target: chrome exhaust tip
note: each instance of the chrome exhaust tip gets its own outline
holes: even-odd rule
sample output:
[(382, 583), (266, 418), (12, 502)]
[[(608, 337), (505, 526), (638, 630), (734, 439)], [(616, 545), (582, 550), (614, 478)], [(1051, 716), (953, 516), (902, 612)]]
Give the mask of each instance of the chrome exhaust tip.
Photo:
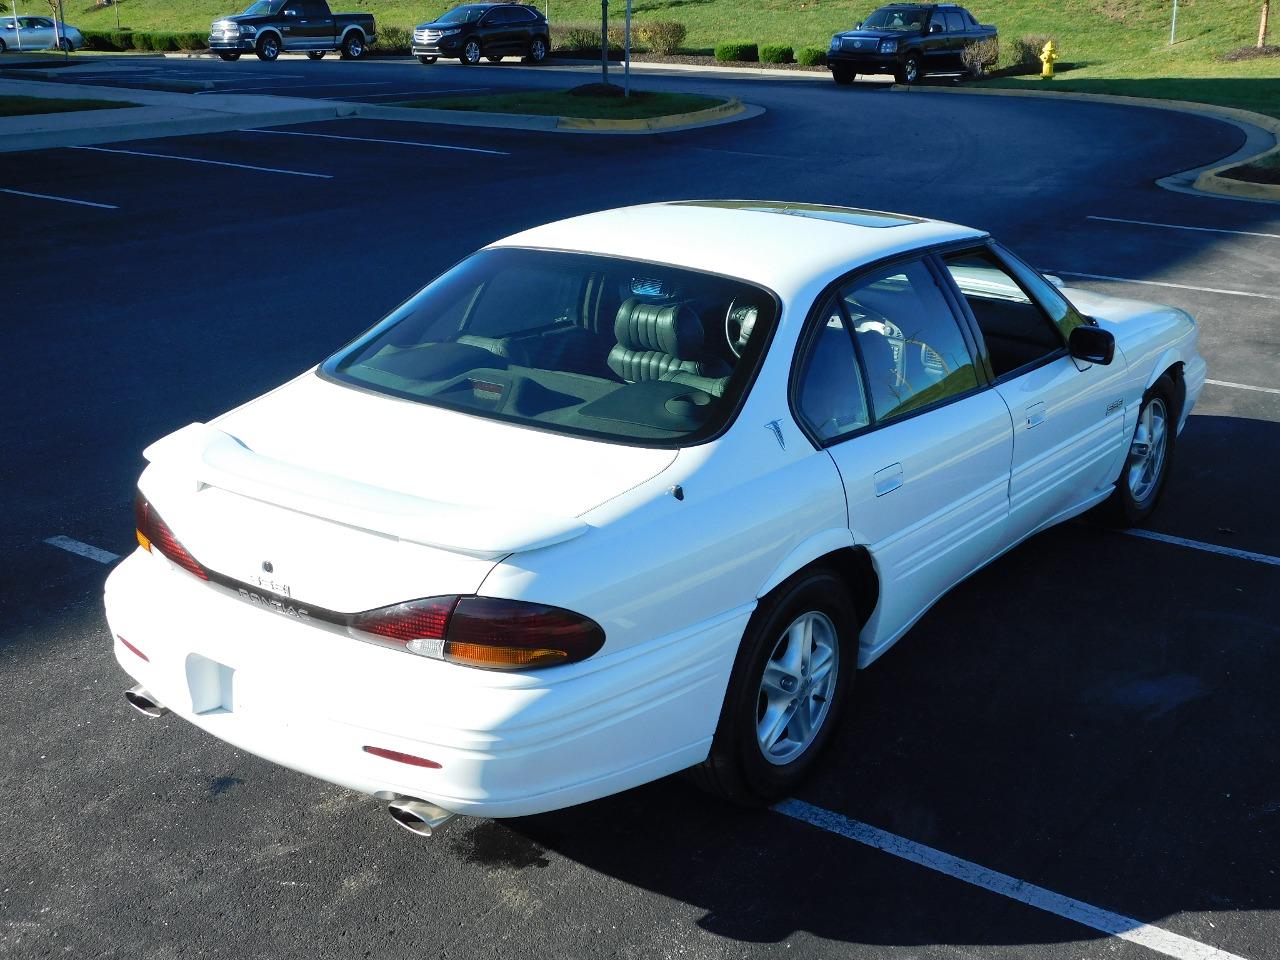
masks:
[(454, 814), (430, 802), (406, 797), (401, 797), (388, 804), (388, 813), (396, 824), (418, 836), (430, 837), (433, 832), (454, 816)]
[(158, 718), (168, 713), (169, 709), (160, 704), (152, 694), (139, 684), (125, 691), (124, 697), (132, 707), (140, 713), (149, 718)]

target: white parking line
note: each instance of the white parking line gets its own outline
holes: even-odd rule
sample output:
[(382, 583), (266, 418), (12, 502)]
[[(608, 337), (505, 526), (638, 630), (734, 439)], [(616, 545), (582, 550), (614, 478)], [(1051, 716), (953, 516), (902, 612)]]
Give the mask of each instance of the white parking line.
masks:
[(246, 129), (239, 132), (269, 135), (278, 135), (320, 138), (337, 140), (409, 146), (501, 156), (512, 156), (509, 152), (486, 149), (455, 146), (421, 142), (324, 134), (274, 130)]
[(1206, 379), (1205, 383), (1213, 385), (1258, 392), (1280, 395), (1280, 389), (1248, 385), (1225, 381)]
[(86, 146), (67, 147), (67, 149), (80, 150), (154, 158), (175, 160), (208, 165), (213, 165), (254, 171), (292, 175), (311, 178), (332, 179), (332, 175), (305, 172), (196, 158), (190, 157), (128, 150)]
[(477, 92), (484, 92), (491, 88), (467, 88), (435, 89), (422, 91), (363, 94), (357, 95), (364, 99), (396, 97), (408, 100), (417, 97), (431, 96), (439, 94), (447, 94)]
[(1105, 275), (1101, 275), (1056, 269), (1047, 269), (1042, 272), (1103, 281), (1148, 285), (1246, 297), (1280, 301), (1280, 295), (1203, 287), (1169, 282), (1132, 279)]
[(1137, 225), (1189, 231), (1217, 233), (1273, 239), (1280, 240), (1280, 234), (1276, 234), (1218, 228), (1178, 225), (1120, 218), (1097, 216), (1087, 216), (1086, 220)]
[(115, 210), (120, 208), (115, 205), (81, 200), (53, 195), (49, 195), (5, 188), (0, 188), (0, 193), (4, 193), (19, 196), (49, 200), (90, 207)]
[(1183, 538), (1139, 528), (1129, 528), (1118, 531), (1124, 534), (1145, 539), (1187, 547), (1202, 551), (1280, 567), (1280, 557)]
[(959, 880), (1128, 941), (1178, 960), (1244, 960), (1239, 956), (1132, 918), (1090, 905), (869, 825), (795, 799), (786, 799), (772, 808), (779, 813)]
[(84, 543), (63, 535), (59, 535), (45, 540), (47, 544), (95, 561), (104, 564), (109, 564), (119, 559), (118, 555)]

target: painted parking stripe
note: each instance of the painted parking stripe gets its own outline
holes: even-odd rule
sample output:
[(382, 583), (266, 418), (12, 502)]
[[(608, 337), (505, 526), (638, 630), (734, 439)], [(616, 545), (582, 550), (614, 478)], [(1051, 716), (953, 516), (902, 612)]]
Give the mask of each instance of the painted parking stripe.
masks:
[(787, 799), (772, 807), (776, 812), (986, 890), (1131, 942), (1178, 960), (1245, 960), (1239, 956), (1174, 933), (1057, 893), (822, 808), (794, 799)]
[(14, 189), (0, 188), (0, 193), (61, 202), (71, 204), (111, 210), (120, 209), (115, 205), (88, 201), (71, 198), (24, 191)]
[(291, 175), (311, 178), (332, 179), (330, 175), (251, 165), (181, 156), (120, 149), (86, 146), (67, 147), (67, 149), (89, 151), (182, 161), (200, 164), (220, 166), (255, 171)]
[(119, 559), (118, 555), (63, 535), (48, 538), (43, 542), (47, 544), (80, 556), (93, 560), (102, 564), (110, 564)]
[(1139, 528), (1128, 528), (1117, 532), (1136, 537), (1192, 548), (1202, 551), (1280, 567), (1280, 557), (1183, 538)]
[(484, 92), (492, 88), (458, 88), (423, 90), (418, 91), (378, 93), (372, 94), (357, 94), (359, 98), (367, 100), (375, 98), (398, 97), (404, 99), (410, 99), (417, 97), (432, 96), (442, 94), (467, 93), (474, 92)]
[(1086, 216), (1087, 220), (1145, 226), (1188, 231), (1218, 233), (1280, 240), (1280, 234), (1194, 226), (1180, 225), (1112, 217), (1096, 216)]
[(1212, 288), (1160, 281), (1142, 280), (1056, 269), (1049, 269), (1042, 272), (1102, 281), (1147, 285), (1229, 295), (1280, 301), (1280, 295)]
[(512, 156), (509, 152), (487, 149), (421, 142), (348, 136), (290, 131), (247, 129), (239, 132), (267, 135), (277, 135), (320, 138), (336, 140), (383, 144), (399, 145), (502, 156)]
[(1219, 386), (1258, 392), (1280, 395), (1280, 389), (1274, 388), (1262, 387), (1231, 382), (1210, 379), (1206, 379), (1205, 383)]

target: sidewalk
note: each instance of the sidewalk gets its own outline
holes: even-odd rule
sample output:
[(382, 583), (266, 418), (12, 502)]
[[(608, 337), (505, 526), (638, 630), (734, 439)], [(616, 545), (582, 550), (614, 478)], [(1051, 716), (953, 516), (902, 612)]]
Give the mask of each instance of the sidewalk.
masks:
[(53, 99), (81, 99), (130, 102), (139, 106), (114, 109), (31, 115), (0, 118), (0, 152), (15, 152), (56, 147), (89, 145), (127, 140), (230, 131), (248, 126), (259, 127), (310, 122), (358, 115), (360, 104), (259, 95), (211, 94), (193, 98), (190, 94), (30, 80), (0, 79), (0, 95), (39, 97)]

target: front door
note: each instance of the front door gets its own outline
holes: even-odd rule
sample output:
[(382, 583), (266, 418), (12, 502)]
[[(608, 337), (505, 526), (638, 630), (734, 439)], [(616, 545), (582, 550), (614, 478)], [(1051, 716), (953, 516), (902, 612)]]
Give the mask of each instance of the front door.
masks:
[(951, 41), (947, 31), (944, 13), (935, 9), (925, 30), (925, 34), (922, 42), (923, 50), (923, 69), (927, 72), (949, 72), (953, 69), (950, 65), (950, 53), (949, 46)]
[(856, 541), (870, 550), (882, 587), (877, 607), (863, 631), (860, 661), (865, 664), (885, 650), (945, 591), (998, 553), (1006, 541), (1009, 468), (1013, 443), (1009, 412), (998, 394), (986, 386), (974, 359), (973, 344), (942, 291), (942, 278), (923, 260), (913, 259), (874, 269), (848, 282), (821, 310), (817, 329), (810, 337), (798, 396), (799, 415), (836, 463), (846, 490), (850, 527)]
[(1009, 493), (1011, 535), (1018, 539), (1056, 520), (1079, 505), (1104, 493), (1118, 475), (1125, 439), (1122, 396), (1123, 358), (1118, 356), (1110, 366), (1092, 365), (1070, 358), (1065, 345), (1071, 328), (1085, 321), (1055, 289), (1027, 267), (996, 248), (985, 246), (941, 258), (981, 335), (997, 390), (1007, 406), (1014, 425), (1014, 445)]

